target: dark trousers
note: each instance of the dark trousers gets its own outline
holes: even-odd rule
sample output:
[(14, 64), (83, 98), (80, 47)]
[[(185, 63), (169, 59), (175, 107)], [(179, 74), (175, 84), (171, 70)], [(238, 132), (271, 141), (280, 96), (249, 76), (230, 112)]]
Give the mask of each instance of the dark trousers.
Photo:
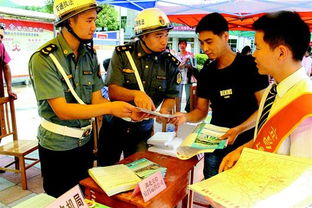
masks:
[(98, 146), (98, 166), (105, 166), (112, 165), (119, 161), (122, 151), (125, 158), (136, 152), (139, 144), (148, 140), (151, 136), (153, 128), (153, 119), (135, 123), (125, 121), (121, 119), (116, 117), (112, 117), (110, 121), (104, 119), (101, 130), (100, 130)]
[(205, 153), (204, 160), (204, 169), (203, 171), (205, 179), (207, 179), (217, 174), (218, 174), (218, 170), (223, 158), (229, 153), (234, 150), (238, 147), (248, 142), (253, 138), (254, 132), (254, 128), (253, 128), (241, 134), (237, 137), (233, 145), (229, 145), (224, 149), (218, 149), (211, 153)]
[(87, 177), (88, 177), (88, 169), (92, 168), (94, 156), (93, 155), (93, 140), (91, 139), (88, 143), (81, 147), (76, 148), (72, 150), (62, 151), (54, 151), (44, 148), (39, 145), (39, 155), (41, 162), (41, 170), (43, 178), (43, 187), (46, 193), (54, 197), (58, 197), (79, 183), (79, 181)]

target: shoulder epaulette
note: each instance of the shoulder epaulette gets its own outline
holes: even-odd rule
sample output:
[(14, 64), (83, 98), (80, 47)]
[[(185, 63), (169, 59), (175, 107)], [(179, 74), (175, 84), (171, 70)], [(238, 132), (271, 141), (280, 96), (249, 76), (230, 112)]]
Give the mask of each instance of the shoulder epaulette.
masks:
[(57, 50), (57, 46), (54, 44), (50, 44), (44, 47), (40, 50), (43, 55), (48, 55), (53, 52)]
[(116, 49), (117, 52), (131, 51), (133, 48), (133, 46), (131, 45), (124, 45), (120, 46), (117, 46)]
[(179, 66), (181, 62), (173, 55), (169, 52), (165, 52), (167, 53), (164, 53), (164, 56), (174, 64), (177, 66)]
[(96, 50), (94, 49), (95, 48), (87, 44), (85, 44), (86, 49), (92, 54), (96, 54)]

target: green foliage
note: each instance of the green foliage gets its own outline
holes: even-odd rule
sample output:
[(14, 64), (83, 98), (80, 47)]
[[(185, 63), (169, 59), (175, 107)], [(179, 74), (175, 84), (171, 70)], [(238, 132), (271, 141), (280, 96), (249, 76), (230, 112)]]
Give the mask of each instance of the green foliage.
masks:
[[(104, 29), (104, 28), (109, 31), (116, 30), (118, 30), (120, 26), (120, 22), (118, 20), (118, 14), (114, 7), (112, 5), (104, 4), (102, 6), (103, 10), (98, 14), (96, 22), (96, 26), (102, 28), (103, 31)], [(30, 6), (26, 6), (25, 9), (30, 10), (36, 11), (40, 12), (53, 13), (53, 4), (54, 0), (46, 0), (46, 3), (44, 7), (38, 7)], [(126, 23), (126, 18), (125, 16), (122, 22), (123, 25), (122, 26), (124, 27)]]
[(195, 57), (197, 63), (197, 67), (199, 70), (202, 69), (202, 68), (204, 64), (208, 58), (209, 57), (205, 54), (196, 54)]
[(46, 0), (46, 6), (45, 6), (47, 14), (48, 13), (53, 13), (53, 4), (54, 0)]
[(102, 11), (98, 14), (96, 22), (96, 26), (102, 28), (103, 31), (105, 27), (108, 31), (117, 30), (119, 29), (118, 13), (112, 5), (104, 4), (102, 6)]
[(55, 0), (45, 0), (45, 6), (43, 7), (27, 6), (25, 6), (25, 9), (28, 10), (36, 11), (41, 12), (49, 13), (53, 13), (53, 1)]

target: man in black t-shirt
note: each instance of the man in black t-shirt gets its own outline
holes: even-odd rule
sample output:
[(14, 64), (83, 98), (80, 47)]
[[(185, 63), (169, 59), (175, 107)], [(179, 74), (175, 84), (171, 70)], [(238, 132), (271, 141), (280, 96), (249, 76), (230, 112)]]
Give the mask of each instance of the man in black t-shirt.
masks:
[(258, 105), (261, 99), (264, 89), (268, 86), (268, 80), (267, 76), (259, 75), (256, 65), (252, 57), (234, 53), (228, 44), (229, 35), (227, 22), (223, 16), (217, 13), (211, 13), (203, 18), (198, 24), (195, 32), (199, 34), (199, 40), (203, 51), (214, 61), (210, 63), (206, 62), (199, 75), (197, 87), (197, 94), (198, 98), (196, 108), (189, 113), (177, 113), (179, 116), (169, 121), (179, 126), (185, 122), (198, 122), (206, 117), (209, 109), (209, 104), (211, 104), (212, 115), (211, 124), (230, 128), (220, 139), (228, 139), (228, 147), (220, 150), (216, 150), (212, 153), (205, 153), (204, 174), (205, 178), (211, 177), (217, 174), (220, 163), (225, 155), (239, 146), (253, 139), (254, 126), (258, 110)]

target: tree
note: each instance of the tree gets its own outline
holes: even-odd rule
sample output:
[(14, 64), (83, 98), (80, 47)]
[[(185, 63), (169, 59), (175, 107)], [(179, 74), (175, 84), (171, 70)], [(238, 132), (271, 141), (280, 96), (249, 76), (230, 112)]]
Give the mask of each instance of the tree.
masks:
[(43, 7), (27, 6), (25, 6), (25, 9), (30, 10), (41, 12), (49, 13), (53, 13), (53, 4), (54, 0), (45, 0), (45, 6)]
[(45, 5), (46, 11), (45, 12), (49, 13), (53, 13), (53, 4), (54, 0), (46, 0), (46, 7)]
[[(109, 31), (114, 30), (118, 30), (120, 27), (120, 23), (118, 20), (118, 14), (114, 7), (112, 5), (104, 4), (102, 6), (103, 10), (98, 14), (96, 22), (96, 26), (102, 28), (102, 30), (107, 30)], [(49, 13), (53, 13), (53, 4), (54, 0), (45, 0), (46, 3), (44, 7), (38, 7), (30, 6), (26, 6), (25, 9), (36, 11)]]
[(115, 9), (112, 5), (104, 4), (102, 6), (103, 10), (98, 14), (96, 22), (97, 27), (101, 27), (103, 31), (105, 27), (108, 31), (114, 30), (118, 30), (119, 28), (119, 24), (117, 11)]

